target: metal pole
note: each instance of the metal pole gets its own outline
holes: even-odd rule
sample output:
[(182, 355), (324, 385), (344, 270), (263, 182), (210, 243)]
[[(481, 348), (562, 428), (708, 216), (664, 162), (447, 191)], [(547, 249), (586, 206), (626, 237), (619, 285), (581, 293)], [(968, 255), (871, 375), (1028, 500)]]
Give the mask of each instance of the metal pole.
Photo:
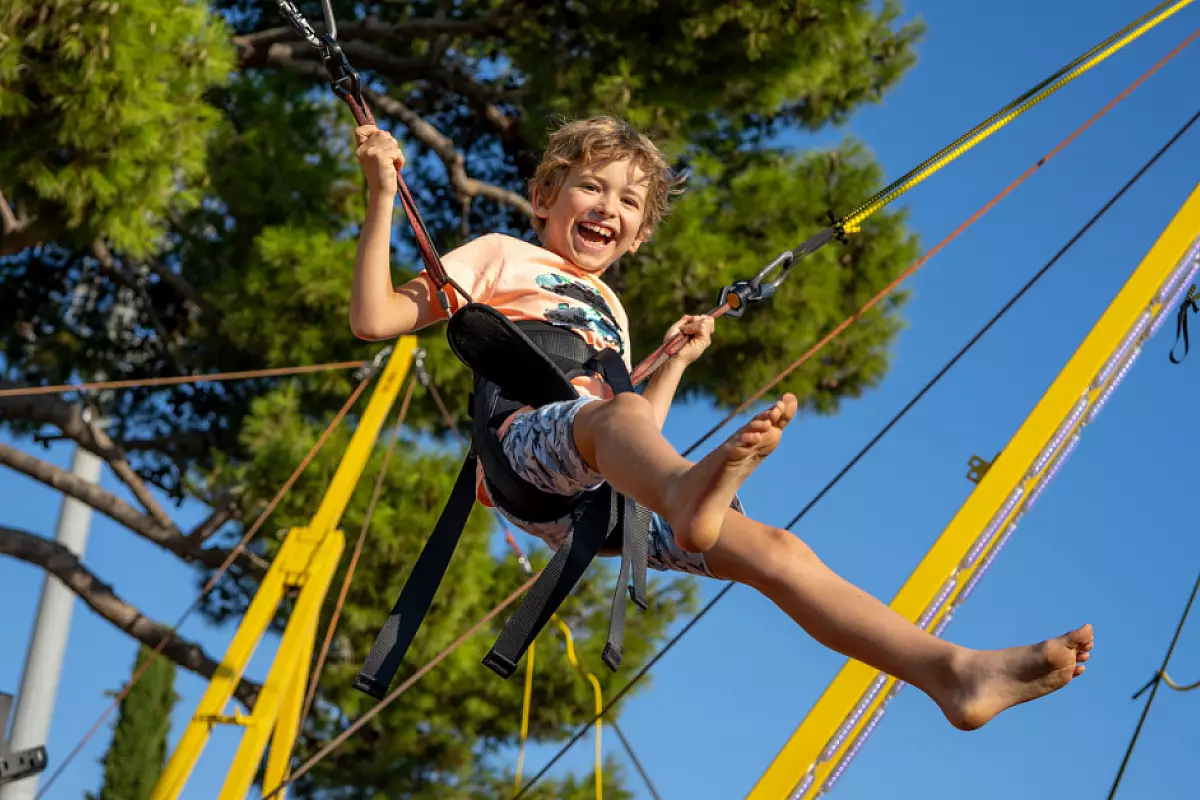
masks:
[[(35, 624), (28, 650), (14, 716), (10, 742), (11, 749), (15, 751), (46, 745), (76, 596), (55, 577), (46, 575)], [(91, 506), (64, 495), (56, 532), (56, 541), (79, 557), (83, 557), (89, 532), (92, 513)], [(73, 454), (71, 472), (77, 477), (94, 484), (98, 482), (103, 460), (77, 445)], [(32, 800), (36, 794), (39, 779), (36, 775), (0, 787), (0, 800)]]

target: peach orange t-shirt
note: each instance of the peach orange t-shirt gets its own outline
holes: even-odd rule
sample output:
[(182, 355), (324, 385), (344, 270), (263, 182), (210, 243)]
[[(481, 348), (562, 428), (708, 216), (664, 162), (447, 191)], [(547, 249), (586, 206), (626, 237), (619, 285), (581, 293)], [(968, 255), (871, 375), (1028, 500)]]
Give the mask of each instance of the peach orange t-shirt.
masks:
[[(444, 255), (441, 260), (446, 271), (476, 302), (491, 306), (509, 319), (542, 321), (572, 330), (597, 350), (608, 348), (618, 350), (628, 369), (632, 369), (629, 352), (628, 317), (617, 295), (597, 277), (549, 250), (504, 234), (493, 233), (482, 236)], [(599, 376), (579, 376), (571, 381), (581, 393), (606, 399), (612, 396), (611, 390)], [(447, 288), (452, 311), (457, 311), (466, 302), (451, 288)], [(480, 479), (476, 496), (484, 505), (492, 506)], [(433, 286), (427, 272), (422, 275)]]
[[(477, 302), (489, 305), (511, 320), (537, 320), (573, 330), (595, 349), (615, 348), (622, 357), (628, 369), (632, 370), (628, 348), (628, 319), (619, 298), (603, 281), (549, 250), (504, 234), (493, 233), (482, 236), (444, 255), (442, 261), (447, 273)], [(580, 377), (573, 382), (582, 393), (609, 399), (611, 392), (602, 380)], [(452, 310), (456, 311), (465, 303), (452, 288), (447, 288)], [(431, 282), (428, 274), (424, 271), (420, 274)]]

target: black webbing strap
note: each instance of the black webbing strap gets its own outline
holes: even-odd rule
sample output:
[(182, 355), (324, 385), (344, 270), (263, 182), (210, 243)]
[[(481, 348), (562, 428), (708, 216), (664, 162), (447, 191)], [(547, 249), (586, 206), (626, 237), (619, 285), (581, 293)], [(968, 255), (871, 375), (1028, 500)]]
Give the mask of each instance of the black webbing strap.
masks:
[(450, 497), (432, 533), (413, 568), (354, 683), (354, 687), (377, 699), (384, 697), (430, 607), (458, 544), (467, 519), (474, 506), (477, 458), (473, 449), (468, 455), (456, 480)]
[[(622, 661), (625, 628), (626, 594), (630, 595), (640, 609), (647, 609), (646, 580), (648, 545), (649, 511), (633, 500), (617, 493), (606, 483), (587, 497), (572, 514), (572, 532), (502, 630), (496, 642), (484, 659), (484, 664), (505, 679), (512, 675), (525, 652), (578, 582), (590, 564), (617, 532), (621, 537), (621, 563), (612, 603), (608, 635), (603, 654), (604, 663), (615, 672)], [(598, 370), (616, 394), (632, 391), (632, 382), (627, 369), (616, 350), (606, 349), (589, 359), (584, 368)]]
[[(1195, 313), (1200, 313), (1200, 293), (1197, 293), (1196, 287), (1192, 286), (1180, 307), (1178, 313), (1176, 338), (1169, 356), (1171, 362), (1179, 365), (1189, 352), (1189, 344), (1187, 314), (1189, 310)], [(1182, 336), (1184, 347), (1182, 357), (1177, 360), (1174, 353)]]
[[(623, 647), (625, 628), (626, 594), (644, 611), (648, 608), (646, 593), (646, 576), (648, 549), (649, 510), (627, 497), (622, 497), (621, 523), (623, 536), (621, 562), (612, 602), (608, 635), (601, 659), (614, 672), (618, 669), (623, 659)], [(629, 577), (632, 571), (632, 585)]]
[(498, 638), (482, 662), (503, 678), (511, 677), (524, 653), (573, 589), (602, 548), (618, 522), (619, 509), (613, 490), (606, 484), (589, 494), (576, 510), (571, 532), (524, 598), (516, 611), (505, 624)]

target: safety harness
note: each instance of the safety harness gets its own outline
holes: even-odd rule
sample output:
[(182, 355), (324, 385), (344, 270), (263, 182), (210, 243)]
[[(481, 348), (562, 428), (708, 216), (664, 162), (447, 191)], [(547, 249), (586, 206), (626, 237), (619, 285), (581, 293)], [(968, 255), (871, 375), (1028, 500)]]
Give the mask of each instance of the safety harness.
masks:
[(485, 657), (484, 663), (503, 678), (510, 677), (528, 647), (570, 593), (597, 554), (620, 551), (621, 563), (613, 599), (603, 662), (614, 672), (621, 663), (624, 634), (626, 587), (638, 608), (647, 609), (646, 583), (649, 513), (644, 507), (605, 484), (595, 489), (567, 496), (543, 492), (516, 475), (502, 450), (498, 429), (514, 411), (579, 397), (570, 378), (587, 373), (600, 374), (616, 394), (633, 390), (629, 373), (616, 350), (595, 350), (573, 331), (542, 322), (513, 322), (485, 304), (469, 303), (450, 317), (446, 330), (453, 353), (475, 372), (475, 386), (470, 405), (473, 424), (470, 447), (445, 508), (377, 638), (354, 686), (375, 698), (383, 698), (440, 585), (475, 500), (477, 465), (482, 462), (487, 490), (496, 505), (514, 517), (530, 522), (547, 522), (570, 517), (572, 529)]

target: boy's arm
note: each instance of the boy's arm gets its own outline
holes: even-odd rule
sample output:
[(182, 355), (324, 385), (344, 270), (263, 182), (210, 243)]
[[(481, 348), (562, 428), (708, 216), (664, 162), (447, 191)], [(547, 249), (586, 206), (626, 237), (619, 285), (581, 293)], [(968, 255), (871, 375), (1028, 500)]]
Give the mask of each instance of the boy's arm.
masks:
[[(390, 238), (397, 185), (396, 173), (404, 165), (404, 157), (394, 136), (373, 126), (363, 126), (356, 129), (357, 154), (368, 185), (368, 207), (359, 238), (350, 300), (349, 319), (351, 330), (359, 338), (369, 340), (390, 339), (414, 332), (444, 318), (428, 280), (419, 276), (396, 288), (392, 283)], [(461, 248), (443, 259), (443, 264), (450, 270), (454, 261), (470, 276), (458, 275), (459, 279), (476, 291), (473, 281), (478, 271), (475, 262), (490, 254), (477, 252), (486, 249), (477, 246)]]
[(397, 141), (389, 133), (369, 124), (355, 129), (356, 154), (363, 170), (368, 189), (368, 208), (359, 236), (350, 301), (349, 320), (352, 332), (360, 338), (371, 340), (389, 339), (411, 332), (417, 328), (420, 316), (419, 293), (408, 284), (398, 291), (393, 287), (390, 270), (390, 235), (397, 183), (397, 172), (403, 167), (405, 159)]
[(650, 402), (654, 416), (660, 428), (664, 425), (685, 369), (699, 357), (710, 345), (714, 326), (714, 318), (707, 315), (696, 316), (688, 314), (669, 329), (664, 338), (664, 342), (670, 341), (678, 332), (688, 336), (689, 340), (678, 352), (659, 367), (646, 384), (643, 395)]
[(661, 431), (669, 412), (684, 371), (687, 365), (674, 358), (670, 358), (649, 378), (643, 391), (643, 397), (649, 401), (656, 421)]
[(421, 329), (437, 318), (428, 282), (418, 277), (397, 288), (391, 282), (390, 237), (395, 193), (371, 192), (366, 216), (360, 233), (350, 300), (350, 327), (357, 337), (369, 340), (391, 339)]

